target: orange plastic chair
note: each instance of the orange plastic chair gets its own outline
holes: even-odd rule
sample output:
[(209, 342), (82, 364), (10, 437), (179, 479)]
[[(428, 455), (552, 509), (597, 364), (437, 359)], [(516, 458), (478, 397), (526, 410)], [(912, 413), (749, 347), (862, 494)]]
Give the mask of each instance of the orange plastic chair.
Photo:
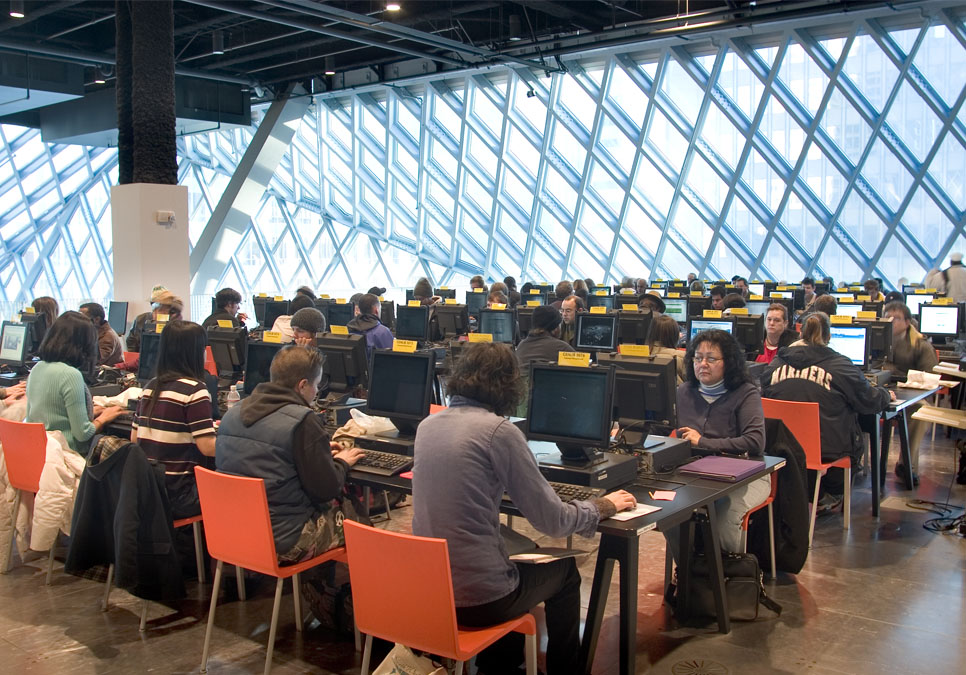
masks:
[(802, 447), (806, 457), (806, 468), (817, 472), (809, 524), (809, 548), (812, 544), (821, 479), (828, 469), (833, 467), (842, 468), (845, 474), (844, 483), (843, 525), (846, 530), (850, 529), (851, 493), (851, 459), (847, 456), (832, 462), (823, 462), (821, 458), (821, 445), (819, 403), (810, 402), (799, 402), (762, 398), (763, 411), (766, 418), (781, 419)]
[[(533, 615), (528, 613), (509, 621), (488, 628), (460, 629), (457, 625), (453, 587), (446, 539), (421, 537), (382, 530), (346, 520), (344, 524), (355, 620), (358, 630), (366, 635), (361, 674), (368, 675), (373, 636), (457, 661), (456, 675), (461, 675), (464, 663), (507, 633), (514, 631), (526, 634), (526, 662), (528, 675), (536, 675), (536, 624)], [(392, 560), (392, 574), (386, 574), (386, 560)]]
[(266, 675), (271, 671), (272, 659), (284, 579), (292, 577), (293, 595), (297, 631), (302, 632), (302, 618), (299, 573), (330, 560), (345, 560), (346, 548), (338, 548), (297, 564), (281, 567), (278, 564), (265, 488), (263, 480), (214, 472), (200, 467), (195, 467), (195, 472), (208, 550), (217, 563), (203, 651), (201, 672), (206, 673), (211, 636), (224, 563), (277, 578), (276, 588), (264, 671)]
[(217, 366), (214, 359), (211, 345), (205, 347), (205, 370), (210, 374), (217, 377), (218, 373)]
[[(7, 573), (12, 569), (14, 549), (16, 545), (16, 522), (20, 504), (24, 492), (36, 494), (39, 490), (39, 482), (46, 458), (47, 435), (44, 425), (40, 423), (29, 423), (13, 421), (0, 418), (0, 437), (9, 484), (16, 490), (13, 511), (9, 554), (2, 573)], [(54, 549), (52, 545), (48, 558), (48, 566), (45, 583), (50, 585), (54, 559)]]
[(777, 571), (775, 555), (775, 537), (773, 508), (773, 504), (777, 490), (777, 471), (771, 473), (771, 488), (769, 496), (760, 504), (754, 507), (744, 514), (740, 527), (741, 529), (741, 546), (742, 552), (747, 552), (747, 536), (750, 518), (752, 514), (761, 509), (767, 507), (768, 511), (769, 529), (769, 537), (771, 568), (771, 579), (777, 578)]

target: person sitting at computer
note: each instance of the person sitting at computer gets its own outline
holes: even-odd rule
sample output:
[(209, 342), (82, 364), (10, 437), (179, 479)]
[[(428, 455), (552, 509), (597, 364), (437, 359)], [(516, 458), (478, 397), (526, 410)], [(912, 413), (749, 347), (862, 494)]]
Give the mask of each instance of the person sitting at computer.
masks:
[(780, 303), (771, 303), (767, 309), (765, 319), (765, 336), (762, 353), (755, 360), (762, 363), (771, 363), (777, 354), (779, 349), (790, 345), (799, 338), (798, 333), (788, 328), (787, 306)]
[(572, 296), (574, 291), (573, 286), (570, 281), (565, 280), (558, 283), (555, 288), (555, 300), (550, 304), (556, 309), (560, 310), (562, 306), (563, 301)]
[(511, 276), (504, 277), (503, 283), (507, 288), (507, 294), (510, 307), (515, 307), (520, 304), (522, 297), (517, 288), (517, 283), (515, 278)]
[(316, 398), (322, 375), (324, 355), (316, 349), (291, 344), (279, 350), (271, 362), (270, 381), (260, 383), (251, 395), (225, 413), (214, 444), (217, 471), (236, 475), (266, 479), (266, 494), (279, 564), (293, 564), (341, 544), (333, 540), (331, 528), (326, 527), (326, 512), (332, 508), (332, 500), (340, 497), (349, 468), (364, 454), (357, 448), (345, 450), (338, 444), (330, 443), (328, 434), (310, 406)]
[(582, 312), (584, 308), (582, 300), (576, 296), (572, 295), (564, 300), (560, 306), (560, 312), (562, 319), (562, 324), (560, 330), (560, 339), (573, 347), (576, 340), (576, 317), (578, 312)]
[(884, 296), (880, 289), (879, 280), (871, 278), (864, 281), (864, 286), (865, 294), (870, 295), (870, 302), (884, 302), (885, 297)]
[(724, 299), (727, 294), (727, 290), (723, 285), (717, 284), (710, 289), (709, 296), (711, 299), (711, 309), (716, 310), (723, 310), (724, 308), (723, 303)]
[(315, 347), (317, 335), (326, 331), (326, 323), (324, 315), (314, 307), (301, 308), (291, 317), (290, 326), (293, 343), (300, 346)]
[(213, 326), (219, 326), (218, 321), (230, 321), (233, 327), (237, 328), (245, 323), (249, 319), (247, 315), (238, 311), (242, 300), (241, 294), (235, 289), (226, 287), (218, 291), (215, 296), (216, 311), (203, 320), (201, 326), (206, 329)]
[[(413, 534), (447, 539), (458, 623), (463, 626), (490, 626), (519, 615), (544, 602), (548, 635), (547, 672), (551, 674), (576, 673), (579, 660), (580, 577), (573, 557), (538, 565), (516, 564), (510, 561), (500, 531), (499, 506), (505, 492), (535, 529), (555, 538), (575, 534), (592, 537), (600, 520), (637, 504), (633, 495), (621, 490), (592, 501), (561, 502), (544, 478), (522, 432), (504, 417), (515, 409), (521, 395), (517, 360), (508, 345), (497, 343), (473, 343), (466, 346), (446, 387), (451, 394), (450, 407), (421, 421), (415, 437), (413, 479)], [(522, 659), (522, 639), (512, 637), (481, 653), (477, 665), (486, 672), (512, 672)], [(510, 651), (508, 663), (499, 658)]]
[(98, 333), (98, 339), (99, 357), (97, 362), (98, 366), (102, 365), (113, 366), (123, 361), (123, 345), (119, 336), (108, 323), (103, 306), (98, 303), (90, 302), (81, 305), (79, 309), (81, 313), (88, 317), (95, 327)]
[(728, 293), (723, 299), (721, 303), (721, 308), (728, 314), (727, 310), (735, 308), (742, 308), (746, 307), (746, 302), (744, 297), (738, 293)]
[(649, 336), (649, 347), (651, 355), (663, 355), (672, 356), (675, 360), (677, 376), (677, 384), (681, 384), (686, 378), (686, 372), (684, 362), (685, 352), (676, 348), (681, 338), (680, 329), (677, 323), (671, 316), (661, 314), (652, 319)]
[(515, 351), (517, 360), (521, 370), (525, 370), (531, 361), (545, 361), (556, 362), (560, 351), (569, 352), (573, 351), (573, 346), (559, 339), (562, 314), (551, 306), (538, 306), (533, 309), (531, 321), (531, 328), (526, 338), (519, 343)]
[(815, 280), (811, 277), (804, 277), (801, 282), (801, 287), (804, 292), (804, 306), (807, 308), (816, 298)]
[(130, 330), (127, 335), (126, 341), (127, 351), (132, 352), (139, 352), (141, 335), (146, 322), (154, 320), (157, 312), (159, 302), (162, 298), (166, 298), (169, 291), (162, 285), (157, 285), (152, 288), (150, 300), (151, 306), (150, 310), (136, 316)]
[(483, 289), (483, 293), (488, 293), (488, 289), (484, 279), (481, 275), (474, 275), (470, 280), (470, 289)]
[(581, 299), (585, 307), (588, 302), (589, 291), (586, 282), (582, 279), (578, 279), (573, 281), (574, 295)]
[(61, 431), (70, 449), (83, 456), (87, 454), (90, 439), (125, 410), (117, 406), (106, 407), (95, 417), (90, 393), (84, 381), (84, 374), (92, 373), (99, 357), (97, 332), (89, 318), (80, 312), (66, 311), (50, 326), (38, 351), (39, 360), (30, 372), (26, 385), (27, 403), (26, 421), (43, 423), (47, 431)]
[[(931, 373), (938, 360), (934, 347), (915, 327), (910, 309), (903, 302), (890, 302), (883, 308), (883, 317), (892, 319), (893, 343), (892, 359), (883, 363), (883, 369), (892, 371), (894, 379), (905, 380), (909, 370), (918, 370)], [(911, 415), (922, 406), (916, 405), (903, 412), (907, 415), (913, 484), (918, 484), (918, 459), (920, 446), (926, 430), (927, 422), (912, 419)], [(905, 481), (908, 470), (901, 455), (895, 467), (895, 474)]]
[(58, 302), (53, 298), (49, 296), (41, 296), (32, 300), (31, 305), (34, 309), (36, 313), (45, 315), (46, 325), (49, 328), (60, 314)]
[(829, 294), (824, 294), (816, 297), (810, 305), (798, 316), (798, 321), (802, 326), (808, 316), (816, 312), (820, 312), (825, 314), (830, 317), (836, 314), (837, 310), (837, 299)]
[[(728, 332), (712, 329), (697, 333), (688, 348), (685, 358), (685, 381), (677, 387), (678, 437), (691, 442), (694, 454), (724, 454), (755, 458), (764, 454), (765, 442), (764, 416), (758, 387), (750, 378), (743, 349)], [(766, 476), (756, 480), (715, 502), (714, 507), (718, 517), (721, 548), (726, 551), (739, 551), (741, 543), (741, 520), (748, 510), (764, 501), (770, 492), (770, 478)], [(675, 560), (679, 560), (679, 533), (676, 528), (665, 535)]]
[[(792, 401), (815, 402), (819, 404), (822, 460), (830, 462), (849, 455), (855, 467), (860, 462), (864, 449), (862, 433), (859, 427), (857, 414), (870, 414), (882, 411), (895, 397), (894, 392), (870, 384), (859, 368), (846, 357), (828, 347), (831, 334), (829, 317), (823, 312), (814, 312), (807, 317), (802, 325), (801, 340), (781, 350), (761, 376), (762, 395), (769, 398)], [(841, 504), (844, 493), (844, 471), (832, 468), (822, 480), (817, 512), (827, 512)], [(814, 479), (814, 473), (809, 474), (810, 481)]]
[(139, 444), (148, 458), (157, 461), (164, 469), (166, 490), (174, 519), (197, 516), (201, 512), (193, 468), (198, 465), (208, 467), (214, 463), (206, 459), (215, 456), (215, 430), (212, 418), (212, 400), (205, 381), (205, 350), (207, 339), (203, 327), (191, 322), (176, 320), (167, 323), (161, 333), (157, 359), (157, 376), (148, 383), (143, 390), (132, 425), (130, 442)]
[(22, 381), (9, 387), (0, 387), (0, 399), (5, 407), (10, 405), (24, 398), (26, 393), (26, 381)]
[(487, 308), (493, 308), (494, 305), (501, 305), (505, 308), (507, 305), (507, 297), (502, 291), (496, 290), (489, 293), (487, 297)]
[(380, 318), (381, 307), (378, 296), (366, 293), (360, 298), (357, 305), (360, 314), (347, 324), (349, 333), (363, 335), (366, 341), (366, 354), (368, 360), (373, 349), (390, 349), (393, 345), (393, 336), (389, 329), (381, 323)]
[(663, 315), (666, 310), (666, 306), (662, 297), (656, 291), (648, 291), (640, 297), (638, 304), (640, 309), (647, 309), (655, 316)]
[[(422, 305), (432, 305), (437, 303), (442, 299), (438, 296), (433, 295), (433, 289), (429, 282), (425, 277), (421, 277), (414, 286), (412, 295), (414, 300), (419, 300)], [(474, 286), (471, 279), (471, 287), (476, 288), (483, 288), (485, 294), (485, 284), (480, 286)], [(481, 284), (482, 282), (482, 277), (479, 277)]]
[(270, 331), (281, 333), (281, 342), (288, 343), (294, 341), (294, 334), (291, 322), (295, 314), (299, 311), (306, 308), (314, 308), (314, 302), (306, 295), (297, 293), (293, 299), (289, 302), (289, 314), (280, 315), (275, 320)]

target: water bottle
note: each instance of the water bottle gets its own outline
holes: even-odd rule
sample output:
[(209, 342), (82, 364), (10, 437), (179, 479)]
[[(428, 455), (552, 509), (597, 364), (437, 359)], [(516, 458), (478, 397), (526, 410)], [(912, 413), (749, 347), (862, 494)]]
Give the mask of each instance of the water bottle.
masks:
[(226, 409), (230, 409), (236, 404), (240, 401), (240, 396), (237, 390), (236, 385), (231, 385), (230, 390), (226, 399)]

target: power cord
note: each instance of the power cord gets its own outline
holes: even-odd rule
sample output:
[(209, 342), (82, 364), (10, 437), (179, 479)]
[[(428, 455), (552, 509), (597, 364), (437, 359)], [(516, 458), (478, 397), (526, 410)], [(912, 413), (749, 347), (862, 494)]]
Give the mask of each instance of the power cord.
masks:
[(955, 517), (948, 515), (954, 511), (963, 511), (965, 507), (958, 505), (950, 505), (949, 501), (954, 480), (956, 476), (955, 470), (951, 475), (950, 482), (947, 491), (947, 497), (945, 503), (941, 504), (926, 500), (914, 500), (906, 504), (911, 508), (925, 511), (939, 516), (923, 522), (923, 527), (929, 531), (937, 533), (951, 533), (966, 537), (966, 513)]

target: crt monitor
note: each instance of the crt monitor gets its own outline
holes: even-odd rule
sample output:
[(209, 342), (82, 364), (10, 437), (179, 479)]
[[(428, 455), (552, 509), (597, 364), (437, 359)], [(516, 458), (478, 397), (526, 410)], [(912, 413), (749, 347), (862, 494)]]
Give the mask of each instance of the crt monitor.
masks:
[(450, 339), (467, 334), (469, 327), (469, 317), (466, 305), (462, 304), (437, 304), (434, 309), (437, 321), (438, 329), (443, 339)]
[(365, 336), (356, 334), (348, 335), (338, 335), (328, 332), (316, 338), (316, 346), (324, 355), (323, 373), (327, 376), (329, 390), (335, 392), (347, 392), (358, 386), (364, 389), (368, 386), (368, 368)]
[(920, 306), (925, 303), (932, 303), (936, 296), (933, 294), (925, 294), (907, 293), (905, 296), (905, 303), (914, 317), (919, 315)]
[(863, 326), (833, 324), (830, 328), (829, 348), (845, 356), (855, 365), (864, 369), (868, 365), (867, 336), (867, 329)]
[(796, 311), (800, 311), (805, 309), (806, 305), (805, 300), (805, 290), (801, 288), (797, 288), (793, 290), (793, 305)]
[(688, 298), (664, 298), (665, 308), (665, 314), (669, 316), (679, 323), (686, 323), (688, 318)]
[(492, 335), (493, 342), (498, 342), (511, 344), (514, 342), (515, 326), (515, 312), (508, 310), (481, 309), (480, 314), (478, 328), (478, 333), (488, 334)]
[(649, 310), (642, 310), (634, 312), (620, 312), (618, 319), (618, 344), (634, 344), (641, 345), (648, 344), (649, 333), (653, 315)]
[(243, 327), (224, 328), (216, 325), (208, 327), (207, 331), (208, 341), (219, 376), (230, 376), (234, 374), (240, 374), (244, 368), (244, 361), (247, 342), (247, 330)]
[(936, 337), (956, 337), (959, 333), (959, 307), (955, 305), (933, 305), (925, 304), (920, 307), (920, 332), (926, 335)]
[(394, 301), (386, 300), (380, 301), (380, 322), (392, 331), (395, 327), (395, 305)]
[(526, 337), (532, 328), (532, 318), (534, 307), (520, 307), (518, 306), (516, 310), (518, 324), (518, 328), (522, 337)]
[(354, 303), (349, 302), (347, 303), (330, 303), (328, 306), (327, 321), (329, 326), (346, 326), (354, 318), (355, 308)]
[(434, 289), (434, 295), (444, 300), (447, 299), (456, 299), (456, 290), (453, 288), (441, 288), (443, 287)]
[(431, 350), (410, 353), (387, 350), (373, 350), (369, 366), (369, 384), (367, 404), (367, 412), (372, 415), (388, 417), (402, 435), (413, 435), (420, 420), (428, 416), (435, 368), (435, 352)]
[[(466, 292), (466, 305), (469, 313), (474, 316), (477, 316), (480, 310), (486, 306), (487, 302), (487, 294), (482, 292), (477, 293), (472, 290)], [(526, 299), (530, 299), (528, 295)]]
[(263, 320), (260, 324), (267, 330), (271, 330), (279, 316), (289, 315), (289, 302), (284, 300), (282, 301), (269, 300), (265, 302)]
[(528, 439), (556, 442), (564, 461), (584, 464), (598, 456), (597, 448), (606, 448), (609, 444), (614, 383), (614, 369), (610, 367), (563, 367), (532, 362), (530, 366), (528, 412), (526, 420), (526, 435)]
[(127, 328), (128, 302), (110, 301), (108, 309), (108, 322), (111, 327), (119, 336), (124, 334)]
[(157, 364), (160, 348), (161, 334), (153, 331), (151, 332), (145, 331), (141, 337), (138, 371), (137, 378), (141, 383), (145, 383), (156, 376)]
[(270, 369), (271, 363), (276, 353), (285, 346), (281, 343), (273, 343), (258, 341), (248, 341), (245, 360), (244, 379), (244, 390), (246, 395), (250, 395), (258, 384), (270, 381)]
[(425, 341), (429, 339), (429, 306), (423, 305), (413, 307), (400, 305), (396, 311), (395, 337), (399, 339)]
[(617, 314), (596, 314), (582, 313), (577, 315), (575, 348), (579, 350), (613, 352), (617, 347)]
[(588, 308), (597, 306), (604, 307), (609, 311), (614, 309), (614, 295), (599, 295), (593, 294), (587, 296)]
[(253, 309), (256, 321), (258, 325), (264, 325), (264, 320), (265, 306), (269, 299), (267, 297), (256, 295), (252, 297)]
[(884, 319), (861, 319), (853, 323), (867, 328), (868, 356), (870, 363), (877, 363), (885, 361), (891, 361), (893, 356), (893, 331), (891, 318)]
[(758, 314), (754, 315), (732, 315), (734, 325), (733, 332), (734, 337), (745, 353), (747, 358), (752, 359), (762, 352), (765, 335), (764, 324), (764, 316)]
[(0, 365), (6, 366), (16, 369), (23, 368), (26, 357), (27, 359), (28, 326), (24, 324), (4, 320), (2, 324), (2, 333), (0, 333)]
[(697, 333), (706, 330), (715, 329), (724, 330), (730, 334), (733, 333), (733, 323), (732, 318), (712, 319), (695, 318), (690, 319), (688, 325), (688, 344), (692, 341)]
[(704, 310), (711, 309), (711, 300), (710, 296), (694, 295), (688, 296), (688, 316), (702, 316)]
[(676, 398), (677, 373), (675, 357), (667, 355), (656, 355), (648, 357), (634, 357), (617, 354), (601, 354), (598, 359), (599, 366), (612, 365), (616, 367), (614, 398), (614, 418), (623, 429), (636, 428), (643, 435), (649, 433), (668, 434), (677, 427)]

